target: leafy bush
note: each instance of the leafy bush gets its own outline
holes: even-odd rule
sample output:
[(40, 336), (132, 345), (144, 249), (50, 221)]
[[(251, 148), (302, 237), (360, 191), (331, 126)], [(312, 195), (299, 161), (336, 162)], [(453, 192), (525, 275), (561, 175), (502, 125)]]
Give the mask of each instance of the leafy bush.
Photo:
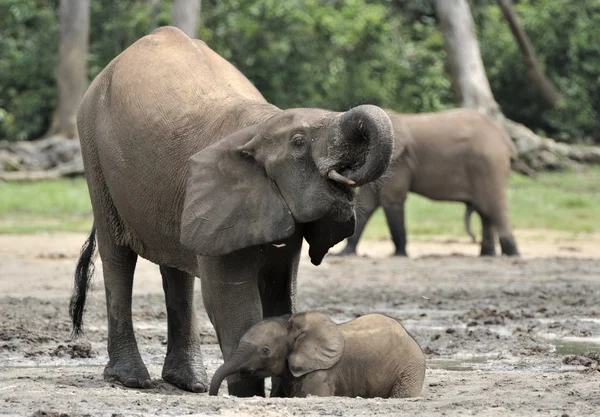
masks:
[(508, 26), (496, 4), (484, 3), (473, 8), (479, 32), (480, 46), (490, 82), (495, 96), (507, 116), (523, 123), (533, 129), (540, 130), (560, 140), (572, 142), (594, 141), (600, 144), (600, 30), (600, 0), (586, 0), (578, 2), (576, 7), (566, 7), (563, 0), (522, 0), (514, 6), (520, 21), (532, 42), (542, 66), (547, 75), (557, 86), (564, 100), (556, 109), (548, 109), (537, 90), (531, 84), (526, 73), (526, 68)]
[(23, 139), (40, 136), (48, 125), (56, 103), (56, 93), (54, 75), (57, 62), (58, 38), (59, 31), (57, 14), (58, 0), (0, 0), (0, 27), (2, 31), (0, 37), (0, 138)]
[[(360, 0), (335, 1), (303, 0), (291, 0), (284, 2), (277, 0), (214, 0), (203, 2), (203, 26), (201, 36), (214, 49), (232, 62), (251, 79), (267, 99), (280, 107), (315, 106), (338, 110), (368, 102), (407, 111), (420, 111), (437, 109), (443, 106), (441, 97), (449, 101), (450, 96), (439, 89), (449, 87), (449, 81), (443, 73), (442, 62), (412, 40), (399, 15), (390, 14), (386, 5)], [(441, 48), (441, 35), (437, 35), (431, 46)], [(422, 23), (415, 32), (428, 32)]]
[[(403, 112), (435, 111), (455, 106), (450, 78), (445, 73), (445, 54), (432, 0), (203, 0), (201, 36), (212, 48), (235, 64), (258, 88), (269, 101), (281, 107), (313, 106), (341, 110), (363, 103), (373, 103)], [(565, 99), (558, 109), (548, 109), (530, 83), (517, 47), (497, 4), (488, 0), (471, 0), (483, 57), (494, 94), (507, 116), (559, 139), (573, 142), (600, 141), (600, 16), (600, 0), (581, 0), (576, 7), (565, 7), (563, 0), (519, 0), (515, 6), (548, 75), (558, 86)], [(42, 136), (50, 123), (56, 102), (55, 73), (58, 49), (58, 0), (0, 0), (0, 139), (28, 139)], [(157, 16), (153, 16), (149, 0), (92, 0), (90, 47), (88, 66), (90, 79), (96, 76), (108, 62), (137, 39), (151, 31), (151, 26), (169, 24), (170, 1), (163, 1)]]

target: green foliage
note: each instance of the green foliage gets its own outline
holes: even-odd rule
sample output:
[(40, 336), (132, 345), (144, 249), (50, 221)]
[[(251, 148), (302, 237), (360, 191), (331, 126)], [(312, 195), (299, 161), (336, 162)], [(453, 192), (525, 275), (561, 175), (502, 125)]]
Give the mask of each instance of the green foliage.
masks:
[[(516, 230), (531, 229), (556, 230), (576, 233), (583, 232), (600, 233), (600, 227), (596, 208), (600, 206), (600, 168), (591, 168), (583, 172), (545, 173), (534, 179), (518, 175), (511, 176), (509, 188), (510, 209), (512, 221)], [(71, 231), (88, 232), (92, 224), (92, 212), (86, 182), (82, 177), (72, 180), (65, 179), (27, 183), (5, 183), (0, 186), (0, 233), (25, 233), (59, 231)], [(407, 201), (407, 226), (409, 238), (414, 240), (423, 235), (466, 236), (463, 226), (464, 203), (436, 202), (411, 193)], [(382, 211), (377, 211), (365, 231), (367, 239), (388, 239), (389, 233)], [(472, 217), (473, 230), (479, 233), (480, 227), (478, 217), (475, 213)]]
[[(117, 55), (137, 40), (150, 32), (152, 23), (152, 4), (147, 0), (131, 0), (125, 1), (103, 0), (91, 0), (90, 33), (90, 50), (88, 64), (88, 70), (91, 80)], [(162, 2), (162, 7), (155, 23), (159, 26), (169, 24), (169, 15), (168, 2)]]
[[(334, 1), (312, 0), (291, 0), (284, 2), (276, 0), (215, 0), (203, 2), (203, 26), (201, 36), (213, 48), (236, 65), (245, 75), (249, 77), (268, 100), (281, 107), (315, 106), (338, 110), (343, 110), (355, 105), (368, 102), (408, 111), (423, 111), (441, 108), (440, 88), (448, 87), (449, 83), (443, 72), (443, 64), (428, 51), (418, 46), (411, 38), (412, 32), (429, 40), (431, 35), (423, 25), (417, 30), (405, 30), (400, 16), (391, 15), (385, 5), (359, 0)], [(436, 34), (430, 46), (441, 48), (441, 35)], [(445, 95), (446, 105), (451, 97)]]
[(40, 136), (49, 123), (56, 103), (56, 92), (54, 74), (57, 62), (56, 53), (58, 46), (58, 19), (56, 13), (59, 0), (0, 0), (0, 139), (7, 138), (17, 140)]
[[(372, 103), (404, 112), (435, 111), (454, 106), (454, 98), (449, 77), (445, 73), (445, 54), (432, 0), (203, 0), (200, 35), (212, 48), (235, 64), (259, 89), (268, 100), (281, 107), (313, 106), (342, 110), (361, 103)], [(600, 143), (600, 15), (600, 0), (580, 0), (575, 7), (565, 7), (564, 0), (521, 0), (515, 3), (515, 8), (533, 43), (544, 68), (566, 98), (558, 109), (548, 109), (527, 78), (525, 68), (514, 40), (496, 2), (487, 0), (471, 0), (483, 57), (491, 84), (498, 101), (508, 116), (559, 139), (572, 142), (590, 140)], [(58, 0), (0, 0), (0, 139), (29, 139), (41, 136), (48, 128), (56, 102), (55, 71), (58, 52)], [(158, 14), (153, 13), (150, 0), (92, 0), (90, 47), (88, 67), (91, 80), (119, 53), (154, 27), (169, 23), (171, 1), (162, 1)]]
[[(595, 208), (600, 207), (600, 168), (591, 168), (583, 172), (545, 173), (535, 179), (515, 174), (511, 177), (509, 187), (509, 200), (511, 219), (516, 231), (527, 229), (536, 229), (553, 230), (576, 233), (600, 233), (600, 225)], [(406, 216), (407, 231), (410, 240), (422, 235), (466, 236), (463, 225), (463, 216), (466, 208), (463, 203), (437, 202), (411, 193), (407, 199)], [(365, 239), (389, 239), (389, 231), (382, 211), (378, 210), (370, 221), (365, 231)], [(476, 213), (471, 218), (474, 232), (480, 236), (480, 222)]]
[(24, 233), (62, 231), (89, 231), (93, 222), (91, 205), (85, 179), (79, 178), (71, 180), (54, 180), (25, 183), (3, 183), (0, 187), (0, 233)]
[(571, 142), (580, 142), (586, 139), (600, 143), (600, 30), (600, 0), (583, 0), (567, 8), (563, 0), (522, 0), (514, 5), (519, 20), (530, 38), (543, 68), (549, 78), (555, 83), (563, 97), (562, 103), (555, 109), (548, 109), (535, 88), (528, 79), (525, 66), (509, 28), (499, 8), (495, 3), (482, 2), (474, 8), (474, 15), (479, 31), (479, 40), (485, 65), (495, 97), (508, 117), (521, 122), (533, 129), (541, 130), (558, 139)]

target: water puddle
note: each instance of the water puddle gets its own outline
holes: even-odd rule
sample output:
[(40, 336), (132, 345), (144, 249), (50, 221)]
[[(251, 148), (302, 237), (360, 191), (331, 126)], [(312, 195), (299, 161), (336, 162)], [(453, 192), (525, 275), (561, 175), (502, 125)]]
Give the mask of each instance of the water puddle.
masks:
[(483, 359), (482, 357), (481, 361), (467, 361), (455, 359), (438, 359), (428, 360), (427, 367), (431, 369), (439, 369), (453, 371), (470, 371), (478, 369), (477, 364), (484, 364), (488, 362), (488, 359)]
[(584, 355), (589, 352), (600, 352), (600, 338), (574, 338), (565, 338), (552, 341), (556, 348), (556, 353), (560, 355)]

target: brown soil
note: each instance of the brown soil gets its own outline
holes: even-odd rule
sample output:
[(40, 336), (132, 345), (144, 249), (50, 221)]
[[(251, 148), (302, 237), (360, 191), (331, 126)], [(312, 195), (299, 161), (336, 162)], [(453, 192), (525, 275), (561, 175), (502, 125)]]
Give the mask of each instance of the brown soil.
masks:
[[(370, 312), (380, 312), (400, 318), (428, 354), (428, 367), (423, 397), (401, 400), (346, 398), (268, 399), (240, 399), (223, 396), (216, 398), (181, 391), (158, 379), (166, 348), (166, 315), (158, 267), (144, 261), (139, 261), (134, 291), (133, 314), (140, 351), (157, 385), (148, 391), (134, 390), (103, 381), (101, 372), (106, 361), (106, 318), (100, 261), (85, 316), (85, 338), (71, 341), (67, 309), (72, 285), (72, 271), (85, 235), (0, 236), (0, 414), (19, 415), (218, 415), (255, 416), (326, 415), (362, 416), (373, 415), (436, 415), (523, 416), (600, 415), (600, 388), (600, 235), (570, 236), (557, 233), (524, 232), (517, 235), (523, 255), (521, 259), (475, 257), (479, 249), (465, 239), (436, 239), (410, 242), (411, 259), (387, 258), (392, 249), (389, 242), (366, 242), (358, 249), (370, 257), (326, 258), (322, 266), (313, 267), (304, 256), (299, 275), (299, 310), (320, 310), (339, 322)], [(212, 328), (198, 296), (198, 312), (205, 349), (204, 356), (209, 375), (221, 364), (221, 357)]]

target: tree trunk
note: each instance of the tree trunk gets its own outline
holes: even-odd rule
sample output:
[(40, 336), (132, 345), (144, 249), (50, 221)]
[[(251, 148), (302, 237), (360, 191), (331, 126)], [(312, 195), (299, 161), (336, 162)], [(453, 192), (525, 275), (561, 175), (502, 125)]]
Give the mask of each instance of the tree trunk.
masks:
[(57, 74), (58, 98), (58, 109), (56, 116), (58, 123), (53, 122), (50, 133), (62, 135), (68, 138), (77, 138), (76, 114), (87, 85), (87, 62), (90, 16), (90, 0), (60, 0), (60, 35), (59, 58)]
[(179, 28), (192, 38), (197, 38), (200, 19), (201, 5), (201, 0), (174, 0), (173, 2), (171, 14), (171, 21), (173, 25)]
[(494, 98), (486, 75), (474, 29), (474, 24), (469, 6), (466, 0), (435, 0), (436, 11), (441, 30), (443, 34), (448, 68), (453, 80), (453, 85), (459, 106), (479, 109), (495, 117), (501, 112)]
[(543, 98), (550, 106), (555, 107), (560, 98), (559, 94), (553, 84), (545, 75), (540, 67), (532, 45), (525, 31), (518, 22), (518, 18), (512, 7), (512, 0), (497, 0), (500, 7), (505, 17), (509, 24), (511, 31), (517, 42), (526, 67), (528, 76), (531, 81), (539, 90)]
[(154, 30), (158, 28), (158, 25), (159, 17), (162, 5), (162, 0), (149, 0), (150, 6), (150, 13), (151, 21), (148, 33), (152, 33)]
[(469, 6), (466, 0), (435, 0), (436, 11), (441, 30), (443, 34), (449, 72), (453, 79), (453, 84), (459, 106), (474, 108), (491, 116), (507, 132), (515, 146), (515, 154), (511, 161), (513, 170), (528, 175), (534, 175), (539, 169), (556, 169), (573, 166), (574, 162), (568, 157), (559, 156), (550, 144), (555, 142), (550, 139), (541, 138), (525, 126), (507, 119), (502, 113), (493, 96), (485, 71), (474, 29), (474, 24)]

